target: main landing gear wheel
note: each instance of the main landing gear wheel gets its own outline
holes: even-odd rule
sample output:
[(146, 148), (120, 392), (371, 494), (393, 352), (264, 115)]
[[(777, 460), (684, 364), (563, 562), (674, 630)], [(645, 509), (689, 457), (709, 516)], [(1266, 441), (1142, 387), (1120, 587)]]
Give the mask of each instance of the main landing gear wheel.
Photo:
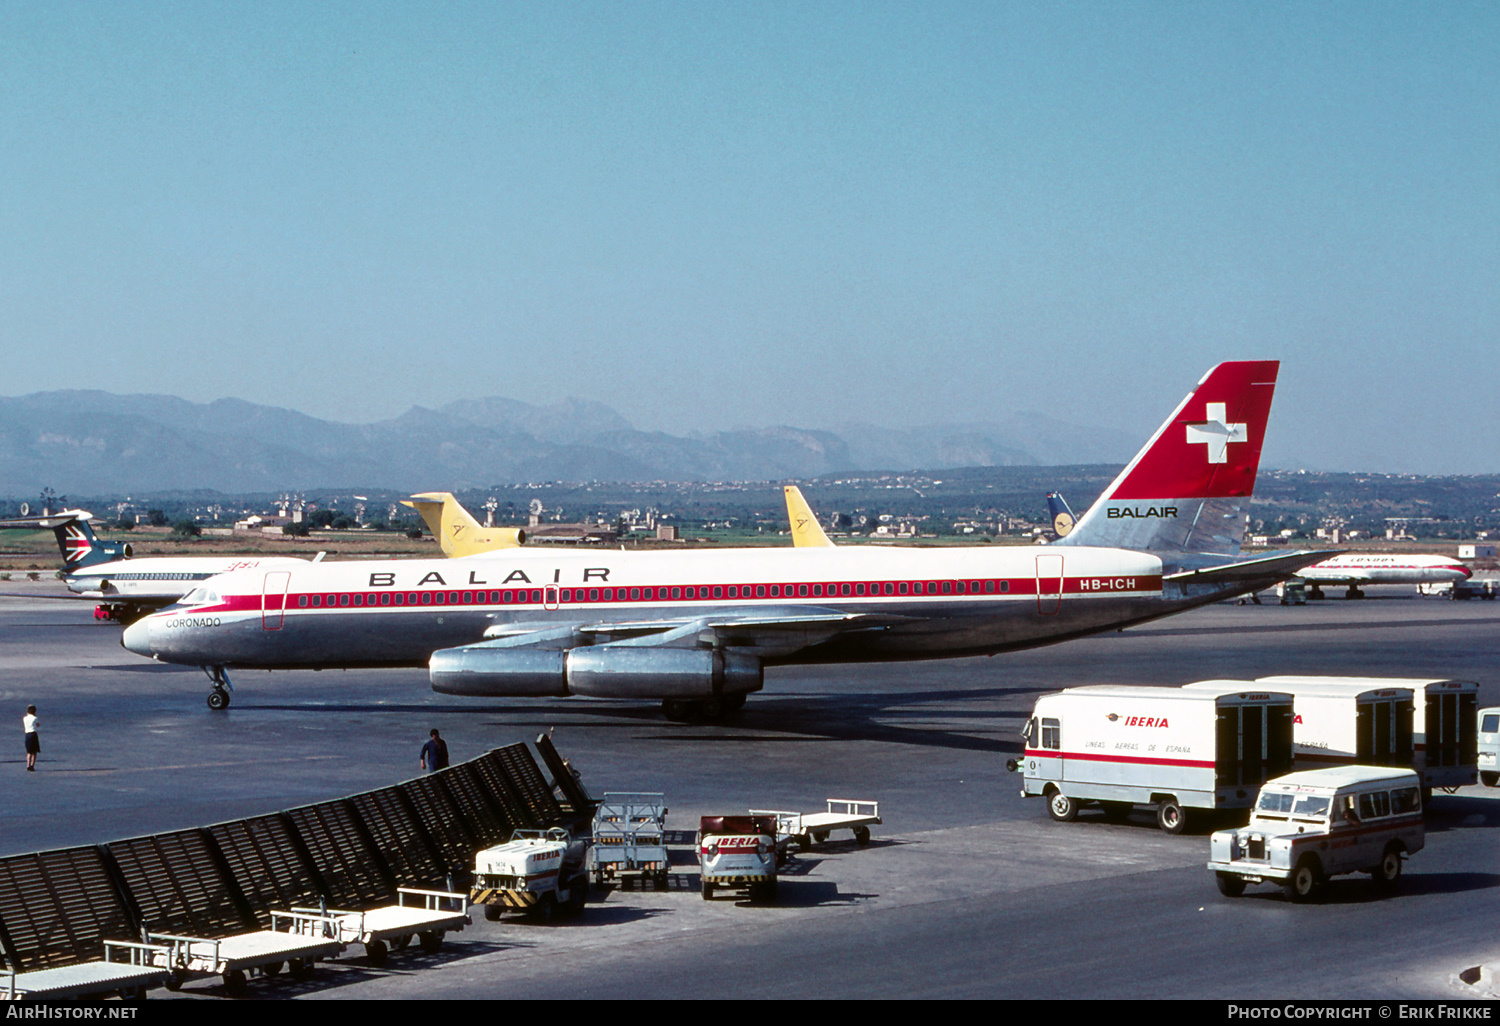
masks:
[(674, 722), (719, 722), (730, 718), (744, 707), (745, 695), (712, 696), (705, 699), (681, 699), (671, 698), (662, 700), (662, 709), (665, 717)]
[(227, 709), (230, 704), (230, 696), (228, 692), (220, 688), (216, 688), (207, 695), (206, 701), (209, 708), (218, 711)]

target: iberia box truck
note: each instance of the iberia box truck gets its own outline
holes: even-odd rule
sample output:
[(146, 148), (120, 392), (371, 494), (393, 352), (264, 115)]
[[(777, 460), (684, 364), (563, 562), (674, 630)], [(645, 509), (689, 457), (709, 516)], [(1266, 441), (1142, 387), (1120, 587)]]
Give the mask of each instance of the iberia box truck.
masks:
[(1457, 787), (1474, 784), (1478, 778), (1477, 751), (1477, 706), (1479, 686), (1474, 680), (1298, 676), (1258, 678), (1259, 685), (1295, 692), (1299, 688), (1341, 688), (1360, 693), (1381, 691), (1394, 688), (1412, 690), (1414, 701), (1411, 719), (1411, 766), (1420, 776), (1424, 793), (1430, 794), (1433, 789)]
[(1221, 810), (1250, 808), (1260, 785), (1292, 768), (1292, 697), (1247, 681), (1208, 681), (1190, 689), (1154, 686), (1082, 686), (1039, 697), (1024, 731), (1024, 760), (1010, 764), (1023, 773), (1022, 796), (1043, 796), (1055, 821), (1071, 821), (1083, 805), (1100, 805), (1109, 815), (1124, 816), (1134, 804), (1154, 806), (1160, 828), (1172, 834), (1182, 832), (1189, 809)]

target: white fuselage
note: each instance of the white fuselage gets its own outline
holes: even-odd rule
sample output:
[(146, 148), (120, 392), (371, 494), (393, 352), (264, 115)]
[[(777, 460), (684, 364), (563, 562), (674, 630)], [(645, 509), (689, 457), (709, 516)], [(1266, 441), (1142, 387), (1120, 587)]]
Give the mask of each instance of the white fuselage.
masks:
[[(354, 561), (239, 571), (208, 582), (183, 605), (162, 611), (129, 626), (123, 640), (129, 650), (169, 662), (233, 667), (425, 666), (436, 650), (476, 643), (498, 632), (590, 630), (621, 636), (707, 618), (720, 628), (772, 624), (776, 636), (756, 635), (755, 653), (767, 663), (938, 657), (1029, 647), (1153, 618), (1216, 598), (1223, 590), (1162, 589), (1162, 561), (1154, 555), (1119, 549), (985, 546), (945, 548), (732, 549), (714, 553), (589, 550), (510, 550), (505, 554), (463, 559)], [(816, 621), (799, 634), (798, 617)]]
[(1344, 554), (1308, 567), (1297, 575), (1312, 584), (1419, 584), (1461, 581), (1470, 578), (1472, 572), (1461, 562), (1453, 558), (1434, 555), (1378, 554)]
[(69, 590), (89, 598), (158, 606), (165, 606), (177, 601), (207, 580), (217, 575), (244, 570), (258, 570), (310, 565), (308, 560), (291, 557), (262, 558), (237, 556), (211, 557), (154, 557), (125, 559), (83, 567), (65, 573), (64, 578)]

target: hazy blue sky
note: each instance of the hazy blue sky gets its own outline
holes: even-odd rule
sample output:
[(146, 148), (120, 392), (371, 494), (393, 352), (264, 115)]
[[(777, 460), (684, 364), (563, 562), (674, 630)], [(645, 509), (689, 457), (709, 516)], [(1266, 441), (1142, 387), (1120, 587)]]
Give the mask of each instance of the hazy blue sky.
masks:
[(346, 421), (374, 421), (460, 397), (502, 395), (542, 404), (570, 395), (608, 402), (640, 427), (680, 433), (783, 423), (816, 427), (860, 420), (908, 425), (1044, 410), (1086, 431), (1103, 422), (1145, 436), (1212, 363), (1233, 357), (1283, 360), (1266, 459), (1273, 465), (1450, 473), (1500, 471), (1500, 3), (1480, 2), (700, 3), (52, 2), (0, 0), (0, 394), (73, 387), (174, 394), (200, 402), (231, 395)]

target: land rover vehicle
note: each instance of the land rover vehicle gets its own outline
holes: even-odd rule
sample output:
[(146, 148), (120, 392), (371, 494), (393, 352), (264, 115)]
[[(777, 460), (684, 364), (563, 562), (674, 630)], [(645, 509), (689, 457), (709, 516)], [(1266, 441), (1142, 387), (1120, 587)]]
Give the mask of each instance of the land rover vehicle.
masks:
[(1211, 857), (1208, 865), (1222, 894), (1237, 898), (1249, 883), (1278, 883), (1292, 901), (1303, 902), (1312, 898), (1331, 876), (1357, 872), (1370, 873), (1376, 886), (1386, 891), (1398, 884), (1404, 859), (1422, 848), (1425, 840), (1420, 779), (1415, 771), (1354, 765), (1292, 773), (1266, 783), (1261, 789), (1248, 827), (1214, 832), (1211, 838)]

